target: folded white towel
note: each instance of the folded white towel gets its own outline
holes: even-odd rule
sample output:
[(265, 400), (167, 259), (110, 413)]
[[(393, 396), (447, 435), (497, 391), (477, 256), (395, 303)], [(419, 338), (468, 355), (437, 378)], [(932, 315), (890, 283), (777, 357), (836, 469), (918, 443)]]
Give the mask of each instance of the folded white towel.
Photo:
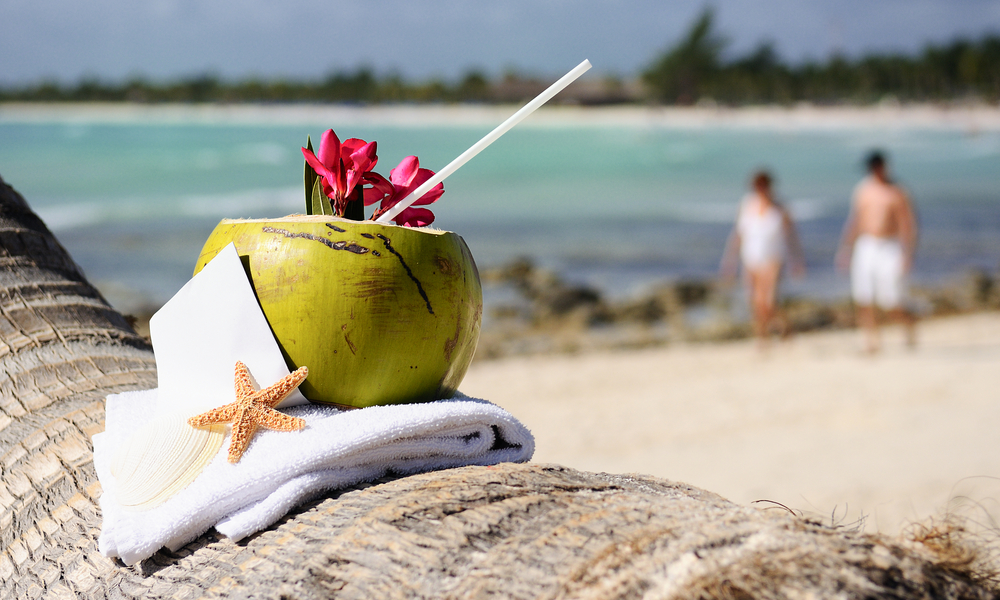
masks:
[(344, 412), (331, 407), (308, 405), (285, 408), (281, 411), (306, 419), (306, 428), (292, 433), (259, 430), (238, 464), (227, 463), (228, 434), (221, 451), (194, 482), (157, 507), (143, 511), (124, 510), (117, 502), (110, 466), (117, 449), (130, 433), (150, 419), (156, 405), (156, 390), (108, 396), (106, 404), (106, 431), (94, 436), (94, 463), (104, 491), (100, 501), (104, 521), (99, 542), (102, 555), (121, 558), (128, 566), (150, 556), (163, 546), (176, 550), (213, 527), (235, 541), (269, 526), (297, 505), (329, 491), (377, 479), (388, 473), (409, 474), (452, 467), (528, 461), (534, 452), (534, 440), (530, 432), (508, 412), (488, 402), (463, 396), (428, 403), (372, 407)]

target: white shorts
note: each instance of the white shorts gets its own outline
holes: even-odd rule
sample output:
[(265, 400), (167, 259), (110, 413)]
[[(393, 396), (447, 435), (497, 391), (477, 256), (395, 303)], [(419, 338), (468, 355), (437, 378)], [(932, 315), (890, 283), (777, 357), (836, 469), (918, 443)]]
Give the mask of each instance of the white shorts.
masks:
[(867, 306), (877, 304), (882, 309), (895, 309), (902, 305), (906, 291), (904, 252), (900, 243), (894, 239), (887, 239), (863, 234), (855, 242), (851, 264), (851, 282), (852, 296), (856, 304)]

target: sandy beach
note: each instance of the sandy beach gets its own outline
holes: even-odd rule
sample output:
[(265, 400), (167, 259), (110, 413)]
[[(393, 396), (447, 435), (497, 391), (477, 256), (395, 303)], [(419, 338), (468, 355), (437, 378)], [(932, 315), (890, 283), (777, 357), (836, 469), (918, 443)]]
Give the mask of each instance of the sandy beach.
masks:
[(865, 532), (897, 533), (909, 523), (940, 515), (953, 499), (967, 496), (994, 510), (1000, 489), (1000, 441), (995, 431), (1000, 419), (997, 385), (1000, 362), (1000, 313), (982, 313), (929, 320), (920, 324), (918, 349), (906, 350), (899, 330), (886, 328), (882, 355), (864, 356), (859, 332), (848, 330), (803, 334), (763, 356), (751, 341), (678, 345), (655, 349), (574, 355), (519, 357), (475, 363), (462, 386), (463, 392), (499, 403), (524, 422), (536, 436), (535, 462), (554, 462), (589, 471), (640, 472), (705, 488), (739, 503), (775, 501), (827, 523), (863, 527)]

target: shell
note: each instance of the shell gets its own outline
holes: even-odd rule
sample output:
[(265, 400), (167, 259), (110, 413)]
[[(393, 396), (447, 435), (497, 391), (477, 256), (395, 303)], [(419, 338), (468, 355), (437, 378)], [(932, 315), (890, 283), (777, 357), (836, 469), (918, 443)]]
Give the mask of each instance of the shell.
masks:
[(158, 506), (195, 480), (207, 464), (216, 457), (223, 443), (227, 427), (224, 423), (198, 429), (187, 424), (187, 414), (175, 412), (157, 416), (132, 433), (120, 446), (111, 464), (111, 472), (116, 481), (115, 495), (119, 504), (125, 509), (140, 511)]

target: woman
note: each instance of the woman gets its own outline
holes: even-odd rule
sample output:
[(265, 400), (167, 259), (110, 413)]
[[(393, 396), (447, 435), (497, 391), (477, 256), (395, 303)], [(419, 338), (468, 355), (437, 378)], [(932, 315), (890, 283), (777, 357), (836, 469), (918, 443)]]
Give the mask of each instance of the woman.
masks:
[[(787, 210), (775, 200), (772, 192), (770, 175), (764, 171), (759, 171), (752, 177), (752, 191), (742, 199), (735, 227), (729, 237), (723, 257), (721, 268), (723, 278), (729, 280), (735, 277), (737, 270), (737, 254), (742, 263), (747, 283), (755, 333), (762, 348), (766, 343), (769, 329), (776, 316), (776, 293), (782, 267), (787, 256), (793, 275), (799, 276), (805, 273), (804, 258), (794, 224)], [(787, 333), (787, 324), (782, 320), (781, 327), (783, 335)]]

